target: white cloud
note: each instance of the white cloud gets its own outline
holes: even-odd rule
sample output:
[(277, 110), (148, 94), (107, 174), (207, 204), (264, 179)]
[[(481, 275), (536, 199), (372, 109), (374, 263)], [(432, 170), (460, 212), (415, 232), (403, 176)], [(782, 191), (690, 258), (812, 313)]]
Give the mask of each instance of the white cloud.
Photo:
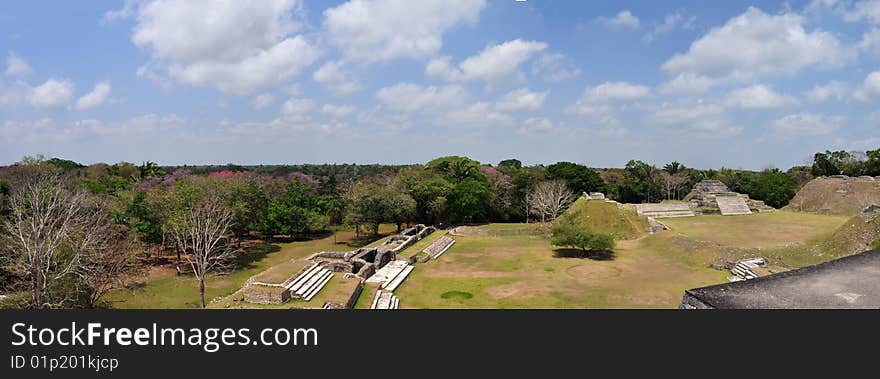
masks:
[(336, 118), (343, 118), (351, 114), (357, 110), (356, 106), (346, 105), (340, 105), (324, 104), (321, 109), (323, 113), (330, 115)]
[(317, 109), (316, 102), (310, 99), (300, 99), (294, 98), (288, 100), (282, 105), (281, 112), (282, 118), (286, 120), (301, 122), (307, 121), (311, 119), (311, 113)]
[(808, 33), (804, 28), (804, 18), (799, 15), (791, 13), (776, 15), (769, 15), (756, 8), (751, 7), (744, 13), (731, 19), (721, 27), (714, 28), (705, 35), (692, 43), (687, 53), (678, 53), (665, 62), (662, 67), (665, 71), (673, 73), (692, 73), (712, 78), (723, 78), (746, 79), (777, 74), (792, 74), (810, 67), (840, 67), (852, 60), (855, 56), (854, 52), (847, 48), (831, 33), (819, 29)]
[(768, 109), (785, 107), (798, 104), (797, 100), (790, 96), (781, 94), (773, 90), (772, 87), (762, 84), (758, 84), (734, 90), (730, 92), (725, 100), (725, 105), (729, 107), (748, 109)]
[(92, 91), (78, 99), (74, 105), (74, 108), (78, 110), (88, 110), (103, 105), (108, 99), (111, 89), (110, 83), (106, 81), (102, 81), (97, 84)]
[(635, 16), (628, 10), (621, 10), (616, 16), (612, 17), (607, 17), (603, 16), (596, 19), (597, 22), (603, 25), (611, 27), (615, 27), (635, 29), (639, 28), (640, 24), (640, 20)]
[(880, 69), (867, 75), (863, 82), (861, 87), (855, 92), (854, 97), (861, 101), (867, 101), (871, 98), (876, 96), (880, 96)]
[(45, 83), (32, 89), (29, 96), (29, 101), (32, 106), (41, 109), (54, 109), (61, 108), (69, 104), (74, 95), (74, 86), (72, 82), (66, 80), (48, 79)]
[(674, 105), (666, 104), (646, 118), (647, 122), (664, 128), (669, 131), (677, 133), (720, 136), (737, 134), (741, 132), (741, 128), (731, 126), (724, 115), (725, 109), (719, 105), (698, 102), (694, 104), (682, 105)]
[(54, 121), (50, 118), (43, 118), (38, 120), (29, 120), (25, 121), (7, 120), (3, 121), (0, 125), (0, 140), (9, 141), (17, 141), (28, 140), (26, 141), (39, 140), (42, 138), (50, 138), (56, 135), (50, 131), (55, 127)]
[(431, 77), (449, 81), (470, 80), (481, 80), (491, 84), (513, 77), (521, 80), (523, 75), (519, 71), (519, 65), (527, 60), (534, 54), (547, 48), (547, 43), (517, 39), (499, 44), (486, 47), (481, 52), (462, 61), (457, 67), (453, 67), (449, 57), (435, 58), (426, 65), (426, 74)]
[(140, 47), (149, 48), (155, 60), (166, 66), (168, 75), (178, 82), (198, 86), (211, 86), (228, 93), (246, 94), (258, 89), (282, 83), (300, 72), (317, 59), (320, 51), (303, 37), (292, 35), (299, 28), (293, 17), (300, 13), (300, 2), (295, 0), (235, 1), (220, 2), (153, 0), (138, 7), (138, 20), (131, 40)]
[(691, 73), (681, 73), (671, 80), (659, 86), (658, 91), (664, 94), (697, 94), (704, 93), (717, 84), (720, 81), (708, 77)]
[(324, 64), (317, 70), (313, 74), (313, 79), (335, 94), (338, 95), (347, 95), (353, 93), (362, 89), (362, 85), (347, 72), (344, 68), (345, 63), (341, 61), (329, 61)]
[(9, 77), (21, 77), (30, 75), (33, 71), (26, 61), (18, 56), (12, 52), (8, 52), (6, 68), (3, 74)]
[(653, 29), (645, 34), (641, 39), (642, 43), (649, 44), (653, 42), (659, 37), (672, 31), (680, 26), (682, 29), (692, 29), (696, 20), (696, 16), (687, 17), (676, 11), (675, 13), (667, 14), (664, 18), (663, 22), (655, 25)]
[(26, 83), (22, 81), (17, 81), (6, 85), (0, 80), (0, 108), (14, 107), (20, 105), (28, 96), (31, 90), (30, 86)]
[(646, 86), (634, 84), (627, 82), (606, 82), (596, 86), (586, 88), (583, 96), (580, 100), (586, 103), (591, 103), (613, 101), (624, 100), (622, 101), (640, 99), (649, 96), (651, 92), (650, 88)]
[(546, 118), (540, 117), (532, 117), (534, 118), (529, 118), (524, 121), (518, 131), (520, 134), (545, 134), (558, 132), (560, 128), (552, 121)]
[(107, 23), (119, 20), (129, 19), (134, 16), (140, 3), (140, 0), (125, 0), (123, 7), (119, 9), (112, 10), (105, 12), (102, 18), (102, 22)]
[(317, 59), (319, 54), (317, 50), (313, 47), (301, 36), (285, 39), (285, 40), (267, 50), (262, 51), (256, 55), (239, 62), (229, 63), (214, 61), (204, 61), (188, 65), (172, 65), (169, 69), (169, 74), (180, 82), (194, 85), (213, 86), (224, 92), (244, 95), (259, 89), (279, 84), (299, 73)]
[(787, 115), (774, 121), (772, 126), (775, 131), (781, 134), (796, 135), (819, 135), (828, 134), (835, 131), (840, 128), (843, 117), (837, 116), (830, 116), (807, 113), (801, 113)]
[(844, 20), (851, 22), (861, 21), (865, 20), (880, 24), (880, 0), (864, 0), (854, 4), (850, 9), (844, 10)]
[(839, 101), (844, 99), (849, 90), (847, 85), (838, 81), (831, 81), (824, 85), (816, 85), (811, 90), (806, 93), (806, 97), (811, 101), (820, 102), (831, 98)]
[(424, 87), (419, 85), (408, 83), (401, 83), (393, 86), (381, 88), (376, 94), (376, 98), (385, 105), (392, 109), (401, 111), (412, 112), (435, 109), (441, 109), (448, 108), (462, 104), (465, 99), (464, 91), (461, 87), (454, 85), (445, 86), (441, 87), (431, 86)]
[(582, 72), (579, 68), (569, 61), (565, 55), (561, 53), (555, 53), (545, 52), (533, 63), (532, 70), (532, 74), (540, 77), (549, 82), (559, 82), (580, 76)]
[(253, 98), (251, 104), (253, 108), (258, 110), (267, 108), (273, 104), (275, 100), (275, 96), (270, 93), (263, 93)]
[(348, 58), (357, 60), (376, 61), (385, 61), (401, 58), (417, 59), (432, 55), (439, 51), (442, 46), (443, 34), (449, 29), (461, 23), (475, 23), (485, 5), (485, 0), (421, 0), (416, 7), (412, 2), (396, 0), (352, 0), (324, 11), (325, 20), (323, 26), (330, 41), (341, 49)]
[(858, 45), (860, 49), (880, 57), (880, 28), (875, 27), (867, 32), (865, 32), (861, 41)]
[(533, 92), (526, 88), (522, 88), (510, 92), (504, 95), (501, 99), (496, 102), (495, 108), (502, 111), (535, 111), (541, 109), (543, 106), (549, 91), (537, 92)]
[(458, 126), (462, 125), (467, 126), (478, 126), (507, 125), (512, 123), (514, 119), (508, 115), (494, 110), (491, 103), (485, 102), (478, 102), (464, 108), (456, 108), (445, 114), (441, 115), (440, 119), (447, 122), (441, 122), (444, 124), (450, 124)]

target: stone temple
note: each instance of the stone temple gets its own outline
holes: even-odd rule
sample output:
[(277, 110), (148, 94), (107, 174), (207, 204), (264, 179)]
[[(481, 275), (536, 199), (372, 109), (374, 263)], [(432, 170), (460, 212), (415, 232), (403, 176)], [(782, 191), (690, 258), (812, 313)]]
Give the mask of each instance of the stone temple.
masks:
[(689, 203), (689, 208), (699, 214), (745, 215), (755, 213), (774, 211), (774, 209), (766, 205), (763, 201), (750, 199), (748, 195), (738, 193), (731, 191), (723, 182), (716, 180), (703, 180), (695, 185), (691, 192), (683, 199)]

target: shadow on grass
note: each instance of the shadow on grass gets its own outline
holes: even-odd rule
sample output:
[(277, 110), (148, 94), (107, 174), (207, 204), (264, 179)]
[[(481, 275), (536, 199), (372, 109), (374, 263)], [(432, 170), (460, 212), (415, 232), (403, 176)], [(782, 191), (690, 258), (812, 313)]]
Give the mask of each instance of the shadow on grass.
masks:
[(369, 235), (363, 235), (359, 237), (355, 237), (347, 241), (343, 241), (337, 242), (337, 245), (341, 243), (354, 248), (359, 248), (370, 244), (382, 238), (387, 237), (391, 233), (379, 233), (381, 234)]
[(322, 232), (317, 232), (305, 234), (299, 234), (291, 236), (285, 235), (276, 235), (271, 238), (269, 242), (276, 243), (281, 243), (302, 242), (322, 239), (330, 237), (333, 235), (333, 231), (320, 231)]
[(554, 257), (559, 258), (589, 259), (599, 261), (610, 261), (615, 259), (615, 253), (612, 251), (585, 251), (578, 249), (564, 248), (554, 249)]
[(261, 260), (267, 255), (281, 250), (280, 246), (270, 243), (257, 243), (249, 246), (243, 247), (243, 253), (237, 254), (233, 262), (236, 270), (243, 269), (247, 269), (255, 267), (254, 262)]

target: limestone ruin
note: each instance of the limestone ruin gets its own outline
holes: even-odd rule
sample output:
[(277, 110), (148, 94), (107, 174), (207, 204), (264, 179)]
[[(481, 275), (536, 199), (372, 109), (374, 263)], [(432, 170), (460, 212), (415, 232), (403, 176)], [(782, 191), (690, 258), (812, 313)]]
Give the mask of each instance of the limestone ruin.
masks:
[(377, 247), (361, 248), (353, 251), (341, 252), (321, 252), (313, 254), (304, 260), (294, 260), (274, 267), (249, 279), (243, 288), (243, 299), (248, 302), (262, 304), (281, 304), (293, 299), (309, 302), (329, 283), (336, 273), (341, 273), (345, 281), (356, 281), (357, 285), (348, 286), (353, 293), (345, 304), (323, 304), (323, 308), (351, 307), (363, 287), (363, 282), (380, 283), (380, 287), (392, 292), (414, 268), (405, 261), (400, 261), (396, 259), (398, 253), (436, 230), (434, 227), (419, 224), (389, 238)]
[(435, 241), (423, 250), (431, 259), (437, 259), (441, 255), (447, 251), (455, 242), (453, 238), (448, 235), (444, 235)]
[(690, 204), (690, 209), (699, 214), (744, 215), (755, 213), (768, 212), (775, 210), (771, 207), (766, 205), (763, 201), (750, 199), (747, 195), (731, 191), (725, 184), (717, 180), (703, 180), (695, 185), (691, 192), (683, 199)]

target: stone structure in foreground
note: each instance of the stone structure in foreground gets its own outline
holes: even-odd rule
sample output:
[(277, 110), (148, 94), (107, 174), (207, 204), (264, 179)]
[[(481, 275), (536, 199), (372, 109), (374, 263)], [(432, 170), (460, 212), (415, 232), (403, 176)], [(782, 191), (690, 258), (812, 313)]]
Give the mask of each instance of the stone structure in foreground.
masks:
[(271, 268), (252, 278), (244, 285), (243, 294), (244, 301), (261, 304), (281, 304), (293, 299), (299, 299), (307, 302), (311, 300), (328, 284), (335, 275), (342, 275), (341, 285), (346, 292), (352, 292), (345, 304), (340, 303), (323, 304), (323, 308), (351, 308), (363, 288), (364, 282), (372, 279), (378, 272), (390, 276), (385, 280), (381, 280), (383, 287), (391, 291), (402, 282), (412, 269), (405, 261), (396, 261), (397, 253), (435, 231), (434, 227), (419, 224), (389, 238), (379, 246), (344, 252), (318, 252), (303, 260), (293, 260)]
[(821, 309), (825, 308), (838, 309), (880, 309), (880, 249), (878, 249), (803, 268), (748, 280), (686, 290), (679, 306), (680, 309)]

